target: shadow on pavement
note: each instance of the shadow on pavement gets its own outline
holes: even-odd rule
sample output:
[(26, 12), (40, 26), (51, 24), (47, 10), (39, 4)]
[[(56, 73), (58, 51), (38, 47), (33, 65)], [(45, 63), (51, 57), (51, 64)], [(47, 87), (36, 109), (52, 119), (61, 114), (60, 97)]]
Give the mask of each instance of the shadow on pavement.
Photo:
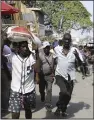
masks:
[[(90, 107), (90, 105), (86, 103), (83, 102), (73, 103), (71, 101), (67, 109), (67, 113), (70, 114), (66, 117), (69, 118), (67, 119), (75, 117), (75, 113), (79, 112), (81, 110), (85, 109), (89, 109)], [(40, 95), (36, 95), (36, 109), (32, 112), (36, 112), (40, 110), (45, 107), (45, 102), (41, 102)], [(50, 112), (46, 112), (46, 117), (42, 119), (63, 119), (63, 117), (62, 116), (58, 117), (57, 118), (54, 114), (54, 112), (48, 113)], [(52, 96), (52, 108), (53, 110), (56, 106), (56, 102), (58, 101), (58, 96)], [(7, 114), (9, 113), (5, 113), (5, 114), (2, 112), (2, 116), (6, 116), (4, 115)]]
[(42, 109), (43, 107), (44, 109), (45, 103), (46, 102), (41, 102), (41, 98), (40, 95), (36, 95), (36, 107), (34, 111), (32, 112), (36, 112)]
[[(74, 103), (70, 102), (67, 109), (67, 113), (70, 114), (66, 117), (69, 118), (67, 119), (75, 117), (75, 113), (79, 112), (81, 110), (85, 109), (89, 109), (90, 107), (90, 105), (84, 102), (82, 102)], [(40, 96), (41, 95), (37, 95), (36, 98), (36, 108), (34, 112), (36, 112), (40, 110), (45, 107), (45, 102), (43, 103), (42, 101), (41, 103)], [(58, 117), (54, 115), (54, 112), (46, 112), (46, 117), (42, 119), (62, 119), (63, 117), (62, 116)], [(53, 110), (56, 106), (56, 102), (58, 101), (58, 96), (52, 96), (52, 108)]]
[[(45, 102), (41, 102), (41, 98), (40, 95), (36, 95), (36, 109), (32, 112), (36, 112), (40, 110), (45, 107)], [(56, 118), (55, 117), (53, 112), (49, 113), (51, 112), (46, 112), (46, 117), (41, 119), (47, 119), (45, 118), (50, 119), (51, 117), (51, 119), (55, 118), (53, 119), (58, 119)], [(58, 99), (58, 96), (52, 96), (52, 109), (56, 107), (56, 103)]]
[(2, 118), (10, 113), (6, 110), (1, 110), (1, 119), (4, 119)]
[[(71, 101), (67, 109), (67, 113), (69, 114), (66, 118), (67, 119), (75, 117), (75, 113), (79, 112), (81, 110), (85, 109), (89, 109), (90, 107), (90, 105), (86, 103), (83, 102), (73, 103)], [(40, 95), (37, 95), (36, 98), (36, 109), (32, 112), (36, 112), (40, 110), (45, 107), (45, 103), (42, 103), (40, 99)], [(55, 116), (54, 113), (55, 112), (46, 112), (46, 117), (41, 119), (66, 119), (64, 117), (60, 116), (60, 117)], [(56, 107), (56, 103), (58, 99), (58, 96), (53, 96), (52, 99), (52, 105), (53, 105), (52, 109), (54, 109)], [(4, 115), (5, 114), (1, 115), (4, 116)]]
[[(32, 112), (36, 112), (40, 110), (45, 107), (45, 102), (41, 102), (41, 99), (40, 95), (36, 95), (36, 107), (34, 111)], [(52, 96), (52, 110), (55, 106), (56, 108), (56, 103), (58, 99), (58, 96)]]
[(90, 107), (90, 105), (86, 103), (83, 102), (73, 103), (70, 102), (69, 106), (67, 110), (67, 111), (69, 114), (70, 115), (66, 118), (71, 118), (75, 116), (74, 114), (81, 110), (85, 109), (89, 109)]
[[(66, 118), (67, 119), (75, 117), (75, 115), (74, 114), (81, 110), (85, 109), (89, 109), (90, 107), (90, 105), (83, 102), (73, 103), (71, 101), (67, 109), (68, 116)], [(60, 117), (55, 116), (54, 113), (55, 112), (48, 113), (50, 112), (46, 112), (46, 117), (42, 119), (66, 119), (64, 117), (60, 116)], [(54, 98), (55, 100), (55, 97)]]

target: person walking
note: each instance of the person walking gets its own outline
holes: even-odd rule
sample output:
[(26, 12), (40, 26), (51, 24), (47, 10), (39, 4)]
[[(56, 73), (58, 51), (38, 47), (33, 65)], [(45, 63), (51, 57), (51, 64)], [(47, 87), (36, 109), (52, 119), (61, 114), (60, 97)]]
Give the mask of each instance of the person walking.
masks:
[(67, 108), (67, 104), (68, 106), (70, 99), (71, 101), (71, 95), (73, 90), (74, 82), (72, 82), (76, 79), (75, 74), (75, 60), (77, 59), (79, 64), (81, 65), (83, 63), (83, 59), (82, 56), (79, 51), (76, 47), (72, 47), (71, 43), (72, 43), (71, 35), (69, 33), (65, 33), (63, 37), (63, 46), (59, 46), (59, 45), (56, 47), (54, 49), (55, 52), (57, 57), (57, 65), (55, 73), (56, 83), (59, 87), (60, 88), (59, 99), (57, 103), (56, 104), (57, 108), (55, 112), (55, 115), (58, 116), (60, 115), (60, 112), (62, 112), (62, 116), (66, 116), (67, 114), (66, 112)]
[(5, 39), (6, 41), (7, 35), (5, 32), (6, 31), (1, 31), (1, 44), (2, 42), (1, 47), (1, 113), (6, 112), (7, 112), (8, 108), (9, 93), (10, 89), (11, 77), (11, 75), (7, 65), (8, 61), (7, 58), (3, 55), (4, 43)]
[(88, 46), (85, 46), (84, 48), (85, 60), (85, 74), (86, 76), (90, 75), (89, 63), (88, 60), (90, 56), (90, 54), (91, 54)]
[(55, 58), (54, 56), (50, 51), (50, 43), (48, 41), (44, 41), (43, 43), (43, 47), (42, 45), (43, 52), (39, 52), (39, 60), (40, 68), (39, 66), (40, 70), (40, 74), (39, 72), (40, 76), (39, 74), (40, 78), (39, 85), (39, 89), (41, 96), (41, 101), (44, 102), (45, 100), (45, 87), (46, 89), (47, 94), (46, 97), (46, 102), (45, 106), (47, 110), (47, 111), (51, 111), (52, 103), (51, 104), (52, 98), (52, 86), (54, 79), (54, 74), (55, 64), (54, 66), (55, 62)]
[(12, 52), (10, 47), (11, 43), (11, 41), (9, 41), (6, 37), (6, 41), (5, 39), (4, 41), (3, 54), (7, 59), (8, 61), (7, 65), (10, 72), (11, 74), (12, 64), (10, 62), (9, 57), (11, 53)]
[[(94, 49), (92, 50), (91, 51), (91, 56), (89, 58), (89, 62), (92, 66), (92, 71), (94, 75)], [(92, 84), (94, 87), (94, 80)]]
[(83, 58), (84, 62), (83, 61), (83, 66), (79, 66), (80, 68), (81, 73), (82, 71), (82, 79), (85, 79), (86, 73), (86, 56), (84, 51), (83, 46), (80, 45), (79, 48), (79, 50)]
[(25, 118), (27, 119), (31, 119), (32, 117), (32, 107), (35, 103), (36, 98), (35, 95), (35, 91), (34, 74), (34, 70), (36, 65), (35, 64), (36, 62), (33, 55), (31, 53), (28, 47), (28, 42), (26, 41), (20, 41), (22, 42), (18, 42), (16, 47), (18, 47), (16, 52), (14, 54), (12, 51), (10, 58), (11, 56), (12, 68), (12, 75), (11, 88), (9, 102), (9, 106), (8, 111), (12, 113), (12, 119), (19, 119), (20, 115), (20, 111), (22, 107), (23, 106), (24, 106), (25, 112)]

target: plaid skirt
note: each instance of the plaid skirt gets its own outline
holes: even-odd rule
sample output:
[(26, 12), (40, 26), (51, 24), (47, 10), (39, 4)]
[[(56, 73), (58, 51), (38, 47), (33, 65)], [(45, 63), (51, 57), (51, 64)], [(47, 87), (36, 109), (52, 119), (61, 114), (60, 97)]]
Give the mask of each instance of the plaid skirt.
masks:
[(20, 111), (24, 106), (24, 109), (28, 110), (26, 109), (32, 109), (34, 105), (35, 106), (36, 105), (36, 101), (35, 90), (33, 90), (33, 91), (29, 93), (23, 94), (16, 92), (15, 92), (11, 90), (10, 92), (9, 105), (8, 111), (11, 112), (16, 112), (16, 113), (20, 112)]

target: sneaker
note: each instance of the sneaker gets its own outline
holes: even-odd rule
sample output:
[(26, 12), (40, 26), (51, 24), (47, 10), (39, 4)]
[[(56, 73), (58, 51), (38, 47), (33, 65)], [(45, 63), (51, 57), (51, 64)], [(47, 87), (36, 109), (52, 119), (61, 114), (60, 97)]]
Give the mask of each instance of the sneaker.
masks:
[(62, 112), (62, 116), (65, 117), (69, 116), (68, 115), (66, 112)]
[(52, 108), (51, 107), (47, 107), (46, 105), (46, 108), (47, 112), (52, 112)]
[(82, 79), (85, 79), (85, 76), (82, 76)]
[(61, 109), (57, 108), (54, 114), (57, 116), (60, 116), (60, 110)]
[(51, 112), (52, 110), (52, 105), (50, 104), (45, 104), (45, 107), (48, 112)]

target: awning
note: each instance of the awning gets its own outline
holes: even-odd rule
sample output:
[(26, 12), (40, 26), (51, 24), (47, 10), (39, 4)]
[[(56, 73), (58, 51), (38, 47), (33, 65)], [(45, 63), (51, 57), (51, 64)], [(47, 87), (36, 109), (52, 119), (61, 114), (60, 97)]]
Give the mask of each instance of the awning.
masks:
[(1, 1), (1, 14), (7, 14), (5, 15), (17, 13), (20, 11), (16, 8), (15, 8), (12, 6), (3, 1)]

